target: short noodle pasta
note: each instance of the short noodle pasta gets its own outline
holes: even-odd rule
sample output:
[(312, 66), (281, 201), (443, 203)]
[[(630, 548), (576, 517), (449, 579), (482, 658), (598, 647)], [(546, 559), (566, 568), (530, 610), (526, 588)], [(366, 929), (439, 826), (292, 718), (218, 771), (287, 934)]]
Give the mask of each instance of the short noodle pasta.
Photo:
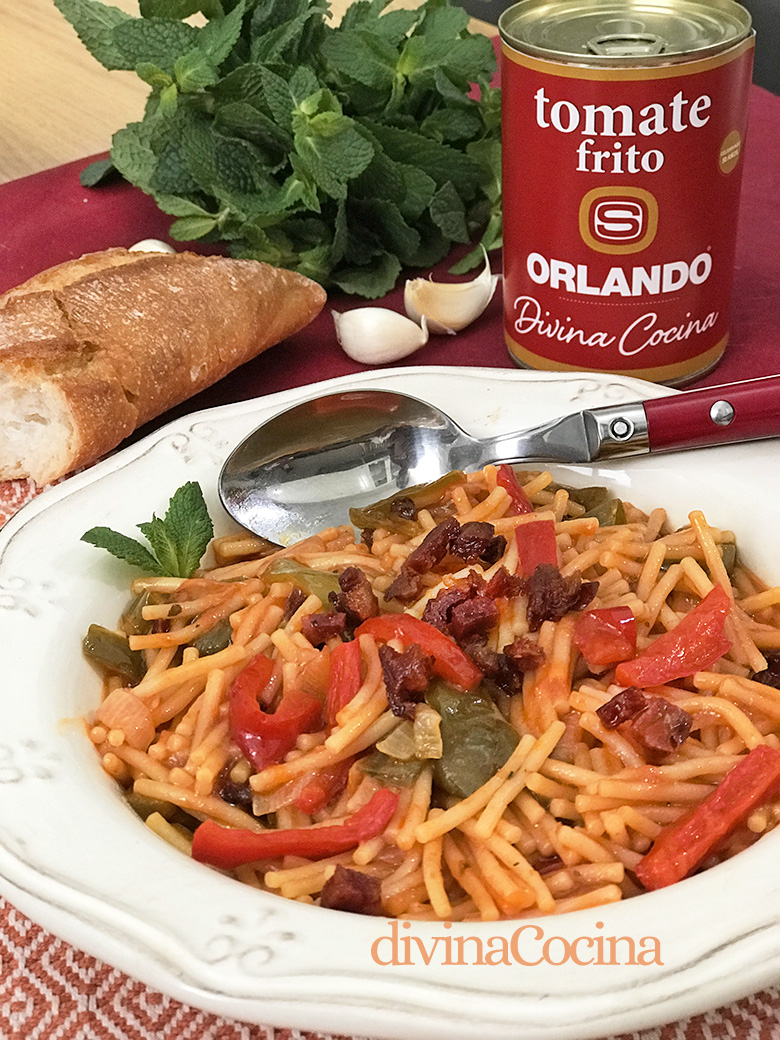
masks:
[[(732, 533), (712, 527), (698, 510), (680, 530), (672, 530), (662, 508), (648, 514), (596, 490), (559, 487), (550, 475), (490, 466), (477, 473), (453, 475), (422, 499), (413, 493), (354, 515), (354, 526), (335, 527), (276, 551), (250, 535), (215, 540), (216, 563), (191, 579), (141, 578), (133, 586), (137, 597), (113, 637), (139, 669), (134, 677), (108, 663), (102, 702), (86, 726), (104, 766), (151, 829), (185, 853), (228, 871), (244, 883), (300, 902), (415, 919), (490, 920), (569, 911), (633, 896), (734, 855), (780, 820), (780, 781), (753, 788), (739, 814), (722, 823), (717, 793), (727, 781), (735, 788), (758, 752), (772, 766), (780, 751), (780, 680), (771, 651), (780, 645), (780, 595), (741, 564)], [(671, 875), (648, 870), (663, 845), (685, 840), (685, 818), (693, 809), (722, 828), (717, 840)]]

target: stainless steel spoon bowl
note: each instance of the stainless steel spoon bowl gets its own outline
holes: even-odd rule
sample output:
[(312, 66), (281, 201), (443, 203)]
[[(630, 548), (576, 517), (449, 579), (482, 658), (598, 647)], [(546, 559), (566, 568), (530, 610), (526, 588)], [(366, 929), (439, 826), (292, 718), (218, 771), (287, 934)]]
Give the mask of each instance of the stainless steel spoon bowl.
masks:
[(227, 459), (219, 477), (219, 493), (225, 509), (243, 526), (271, 540), (287, 542), (310, 535), (332, 524), (348, 523), (350, 507), (364, 506), (416, 484), (429, 482), (454, 469), (475, 469), (494, 461), (583, 463), (611, 457), (762, 438), (780, 434), (780, 380), (779, 376), (683, 393), (659, 399), (580, 411), (526, 431), (482, 439), (472, 437), (435, 406), (398, 392), (371, 389), (351, 390), (314, 398), (273, 417), (248, 436)]

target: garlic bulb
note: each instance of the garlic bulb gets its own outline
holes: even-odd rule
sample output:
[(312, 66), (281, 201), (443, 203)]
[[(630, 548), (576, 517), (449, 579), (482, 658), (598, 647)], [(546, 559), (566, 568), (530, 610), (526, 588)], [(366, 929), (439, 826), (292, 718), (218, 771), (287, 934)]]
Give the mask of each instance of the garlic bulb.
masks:
[(146, 239), (136, 243), (129, 247), (129, 251), (150, 252), (157, 252), (174, 254), (177, 251), (170, 245), (162, 240), (154, 239)]
[(399, 313), (381, 307), (364, 307), (341, 313), (332, 311), (338, 341), (347, 355), (354, 360), (366, 364), (383, 364), (398, 360), (411, 354), (427, 343), (429, 337), (425, 318), (418, 324)]
[(500, 276), (492, 274), (487, 254), (484, 250), (485, 264), (483, 271), (471, 282), (449, 283), (440, 283), (420, 278), (406, 281), (404, 300), (407, 316), (418, 323), (425, 316), (430, 333), (453, 334), (467, 326), (483, 312), (492, 298)]

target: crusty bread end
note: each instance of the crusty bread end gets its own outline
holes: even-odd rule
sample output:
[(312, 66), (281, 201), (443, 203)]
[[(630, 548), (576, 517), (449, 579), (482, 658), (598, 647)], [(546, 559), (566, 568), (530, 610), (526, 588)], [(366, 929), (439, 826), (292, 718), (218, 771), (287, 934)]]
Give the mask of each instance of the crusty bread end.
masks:
[(307, 325), (321, 309), (326, 299), (323, 288), (303, 276), (258, 262), (182, 254), (141, 253), (115, 249), (93, 254), (53, 267), (0, 297), (0, 480), (31, 477), (39, 486), (89, 463), (116, 446), (139, 426), (222, 378), (228, 372)]

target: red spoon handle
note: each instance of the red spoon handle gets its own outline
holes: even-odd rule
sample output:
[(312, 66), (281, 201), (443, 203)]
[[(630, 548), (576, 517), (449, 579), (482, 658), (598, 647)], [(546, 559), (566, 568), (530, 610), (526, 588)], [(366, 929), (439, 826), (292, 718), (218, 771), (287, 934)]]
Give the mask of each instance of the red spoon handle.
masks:
[(736, 383), (699, 389), (672, 396), (643, 402), (648, 424), (648, 436), (651, 451), (664, 451), (780, 436), (780, 374)]

